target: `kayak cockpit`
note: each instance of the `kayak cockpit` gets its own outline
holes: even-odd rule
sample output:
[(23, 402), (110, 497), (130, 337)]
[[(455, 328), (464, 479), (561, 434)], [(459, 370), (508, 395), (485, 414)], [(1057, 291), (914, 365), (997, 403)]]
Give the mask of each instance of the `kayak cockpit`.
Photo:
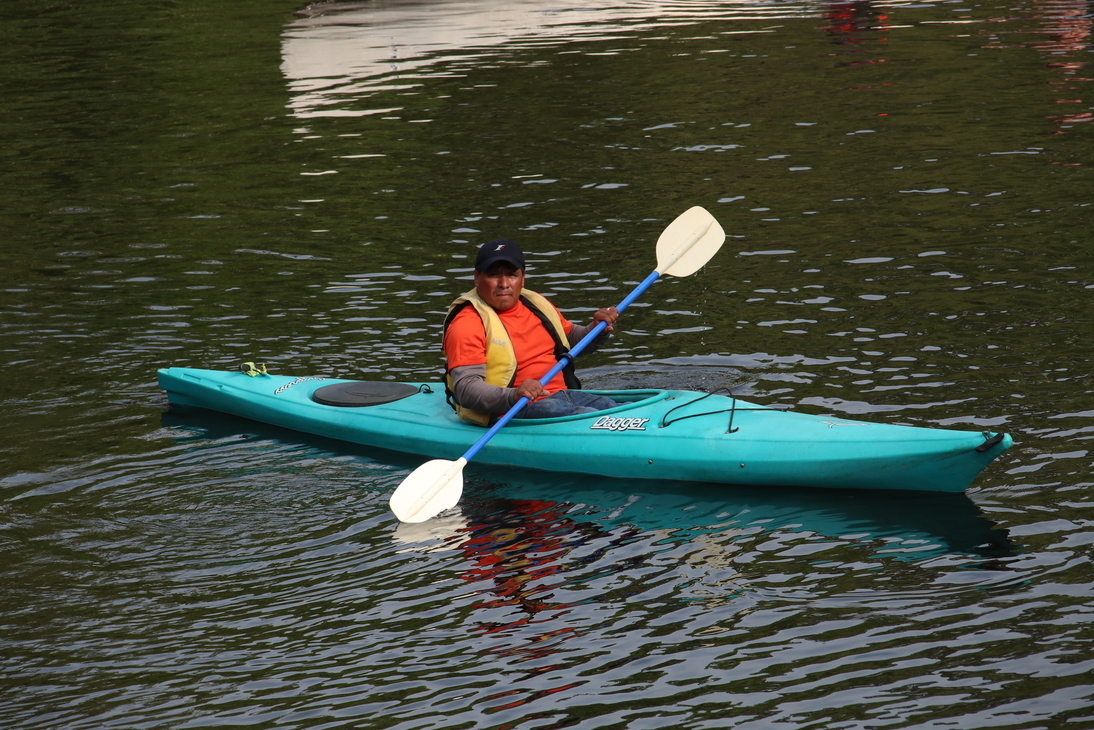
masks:
[(592, 412), (552, 418), (521, 419), (517, 416), (510, 421), (510, 425), (522, 425), (526, 426), (551, 424), (587, 420), (591, 417), (610, 416), (650, 405), (663, 400), (670, 395), (670, 391), (654, 389), (634, 390), (594, 390), (584, 391), (607, 397), (620, 404), (616, 407)]

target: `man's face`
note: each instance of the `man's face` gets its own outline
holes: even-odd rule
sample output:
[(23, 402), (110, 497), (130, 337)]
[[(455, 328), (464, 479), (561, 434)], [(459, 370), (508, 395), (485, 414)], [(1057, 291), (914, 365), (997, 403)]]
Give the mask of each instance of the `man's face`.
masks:
[(474, 278), (475, 287), (480, 297), (498, 311), (506, 311), (517, 304), (524, 284), (524, 271), (513, 267), (509, 262), (497, 262), (491, 266), (484, 272), (474, 271)]

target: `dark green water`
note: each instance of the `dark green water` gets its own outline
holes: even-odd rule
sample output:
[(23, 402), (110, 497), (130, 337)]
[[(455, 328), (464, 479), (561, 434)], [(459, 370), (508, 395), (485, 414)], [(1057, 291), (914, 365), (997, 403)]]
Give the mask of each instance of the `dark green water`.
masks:
[[(1094, 725), (1091, 454), (1094, 412), (1089, 366), (1094, 328), (1091, 5), (1077, 2), (958, 3), (454, 2), (289, 3), (131, 3), (0, 2), (0, 342), (5, 434), (0, 444), (0, 725), (16, 728), (363, 727), (422, 728), (1078, 728)], [(732, 387), (754, 400), (867, 420), (1012, 432), (1017, 444), (960, 496), (762, 490), (563, 477), (471, 466), (461, 513), (416, 529), (397, 525), (385, 502), (417, 460), (298, 436), (250, 423), (169, 411), (154, 375), (163, 366), (231, 367), (255, 359), (282, 373), (421, 380), (439, 373), (439, 330), (447, 302), (469, 287), (471, 257), (481, 241), (511, 236), (529, 252), (530, 282), (578, 321), (621, 298), (654, 267), (652, 244), (669, 221), (692, 204), (712, 211), (730, 236), (718, 257), (693, 277), (660, 281), (628, 313), (611, 343), (580, 364), (588, 386)]]

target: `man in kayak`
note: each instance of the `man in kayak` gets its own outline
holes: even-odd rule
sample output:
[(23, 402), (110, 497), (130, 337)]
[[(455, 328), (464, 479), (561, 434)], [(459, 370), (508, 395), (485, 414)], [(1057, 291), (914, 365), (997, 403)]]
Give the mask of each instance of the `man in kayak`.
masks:
[(495, 417), (508, 411), (523, 396), (531, 400), (515, 418), (548, 418), (602, 410), (617, 405), (612, 399), (581, 391), (571, 363), (544, 387), (538, 380), (600, 321), (607, 322), (607, 330), (592, 343), (594, 348), (606, 340), (619, 315), (615, 307), (596, 310), (591, 325), (577, 326), (568, 321), (550, 301), (538, 293), (524, 289), (525, 256), (519, 246), (506, 238), (484, 243), (477, 255), (474, 274), (475, 289), (454, 300), (444, 324), (443, 345), (447, 361), (445, 380), (450, 399), (461, 419), (488, 426)]

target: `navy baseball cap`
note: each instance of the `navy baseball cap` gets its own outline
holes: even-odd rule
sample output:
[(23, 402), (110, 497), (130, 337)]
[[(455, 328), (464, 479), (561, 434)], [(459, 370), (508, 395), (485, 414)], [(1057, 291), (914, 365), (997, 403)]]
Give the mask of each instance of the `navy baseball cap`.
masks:
[(508, 262), (517, 269), (523, 270), (525, 266), (524, 254), (519, 245), (508, 239), (496, 239), (482, 245), (479, 250), (475, 264), (475, 271), (485, 272), (494, 264), (500, 261)]

